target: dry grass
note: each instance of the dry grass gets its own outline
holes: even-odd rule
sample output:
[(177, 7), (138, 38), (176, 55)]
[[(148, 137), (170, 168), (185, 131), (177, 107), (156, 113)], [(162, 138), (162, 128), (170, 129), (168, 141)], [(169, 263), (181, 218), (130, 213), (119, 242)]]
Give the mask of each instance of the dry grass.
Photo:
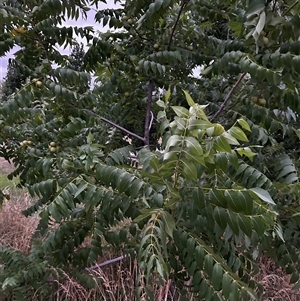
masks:
[[(50, 300), (62, 301), (65, 300), (76, 301), (74, 300), (90, 301), (95, 300), (100, 301), (132, 301), (136, 300), (136, 291), (135, 289), (136, 285), (135, 280), (140, 272), (137, 261), (138, 260), (129, 258), (124, 261), (101, 268), (94, 270), (90, 274), (98, 285), (93, 289), (88, 290), (78, 283), (78, 282), (68, 275), (64, 274), (65, 282), (57, 282), (58, 290), (52, 295)], [(154, 294), (154, 300), (159, 301), (174, 301), (179, 299), (179, 292), (173, 287), (171, 281), (169, 281), (162, 285), (154, 284), (152, 286)]]
[(300, 290), (293, 290), (293, 284), (290, 284), (290, 276), (285, 273), (282, 269), (277, 267), (273, 260), (264, 256), (261, 256), (259, 264), (260, 268), (260, 272), (257, 276), (257, 280), (264, 286), (264, 290), (261, 301), (300, 301)]
[(30, 249), (32, 235), (35, 230), (38, 223), (38, 217), (25, 217), (21, 212), (31, 205), (32, 201), (28, 195), (28, 194), (22, 191), (15, 191), (11, 196), (11, 200), (4, 200), (2, 208), (0, 211), (0, 246), (5, 245), (10, 247), (21, 251), (26, 253)]
[[(90, 274), (98, 285), (94, 288), (89, 290), (82, 286), (77, 280), (61, 271), (56, 273), (61, 275), (56, 282), (48, 285), (56, 285), (57, 289), (50, 298), (49, 301), (61, 301), (65, 300), (74, 301), (78, 300), (82, 301), (99, 300), (119, 301), (117, 300), (131, 301), (136, 300), (135, 294), (136, 280), (140, 272), (136, 259), (127, 258), (122, 261), (93, 270)], [(33, 202), (28, 195), (23, 190), (13, 194), (11, 200), (5, 201), (0, 212), (0, 245), (6, 245), (26, 253), (30, 247), (32, 235), (37, 225), (38, 221), (38, 217), (24, 217), (21, 212)], [(264, 292), (261, 301), (300, 301), (300, 292), (292, 290), (293, 285), (289, 285), (290, 276), (286, 275), (283, 270), (277, 267), (274, 262), (266, 257), (261, 257), (259, 264), (261, 269), (259, 274), (256, 279), (264, 286)], [(179, 299), (179, 293), (170, 281), (162, 285), (153, 283), (152, 287), (157, 301), (174, 301)], [(105, 254), (101, 261), (111, 259), (119, 254)], [(38, 290), (32, 297), (32, 301), (40, 300)], [(89, 245), (89, 240), (84, 243)], [(0, 301), (6, 300), (0, 297)]]

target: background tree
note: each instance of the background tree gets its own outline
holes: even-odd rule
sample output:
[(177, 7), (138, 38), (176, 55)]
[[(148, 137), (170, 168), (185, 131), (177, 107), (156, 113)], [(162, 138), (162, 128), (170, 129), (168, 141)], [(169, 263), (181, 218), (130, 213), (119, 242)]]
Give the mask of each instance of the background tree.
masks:
[[(86, 1), (37, 2), (28, 0), (17, 10), (1, 4), (0, 13), (3, 17), (0, 50), (1, 56), (15, 44), (23, 48), (16, 56), (30, 75), (30, 80), (1, 110), (1, 132), (4, 144), (1, 151), (4, 157), (11, 158), (19, 167), (11, 176), (19, 175), (21, 184), (38, 200), (24, 214), (40, 213), (41, 221), (29, 255), (16, 252), (8, 247), (1, 250), (0, 255), (3, 266), (0, 276), (3, 291), (18, 298), (30, 298), (32, 290), (37, 290), (44, 299), (55, 288), (47, 283), (47, 279), (61, 279), (65, 273), (72, 274), (87, 287), (97, 286), (101, 280), (87, 274), (85, 268), (95, 262), (107, 246), (137, 255), (141, 272), (137, 280), (137, 299), (155, 300), (151, 284), (171, 280), (180, 292), (179, 300), (247, 300), (261, 293), (260, 286), (252, 279), (258, 268), (256, 258), (262, 254), (267, 254), (292, 275), (291, 282), (299, 287), (299, 203), (298, 153), (299, 75), (299, 5), (274, 1), (216, 1), (127, 1), (117, 9), (97, 10), (95, 21), (109, 26), (111, 31), (96, 34), (91, 27), (71, 28), (59, 26), (65, 15), (77, 19), (89, 9)], [(80, 72), (68, 68), (71, 59), (60, 54), (55, 46), (72, 44), (75, 33), (87, 39), (89, 46)], [(151, 149), (154, 137), (162, 137), (161, 152)], [(91, 74), (95, 75), (99, 85), (88, 90)], [(130, 146), (123, 138), (125, 133), (134, 139)], [(81, 245), (87, 236), (91, 239), (90, 245)], [(202, 76), (195, 76), (195, 70), (200, 68)], [(82, 94), (77, 91), (83, 86), (87, 88)], [(150, 136), (155, 121), (155, 133)], [(36, 66), (31, 63), (38, 56)]]
[[(69, 58), (69, 62), (67, 65), (67, 67), (76, 71), (82, 71), (82, 68), (84, 64), (84, 57), (85, 55), (84, 46), (81, 42), (81, 44), (77, 44), (72, 47), (72, 50)], [(81, 93), (83, 93), (87, 91), (88, 87), (86, 85), (85, 87), (79, 88), (78, 92)]]
[(72, 69), (76, 71), (81, 71), (84, 63), (84, 58), (85, 54), (84, 47), (83, 43), (79, 44), (77, 44), (72, 47), (72, 50), (70, 56), (70, 61), (67, 66)]
[(4, 79), (2, 86), (1, 101), (3, 102), (7, 101), (8, 97), (12, 95), (17, 89), (20, 89), (25, 82), (26, 78), (25, 76), (20, 69), (20, 68), (15, 60), (10, 60), (8, 65), (6, 77)]

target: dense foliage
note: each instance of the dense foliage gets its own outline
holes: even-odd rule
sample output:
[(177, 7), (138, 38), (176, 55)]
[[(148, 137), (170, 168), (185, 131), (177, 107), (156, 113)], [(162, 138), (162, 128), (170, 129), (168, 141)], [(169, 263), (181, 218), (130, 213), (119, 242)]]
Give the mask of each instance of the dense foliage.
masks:
[(8, 65), (7, 72), (6, 76), (1, 84), (1, 92), (0, 96), (1, 98), (1, 102), (3, 102), (7, 101), (8, 97), (12, 94), (18, 89), (20, 89), (25, 82), (26, 78), (22, 72), (21, 71), (16, 61), (14, 60), (10, 60)]
[[(11, 176), (19, 176), (21, 183), (37, 201), (23, 213), (29, 216), (38, 213), (41, 219), (28, 255), (3, 245), (0, 251), (0, 278), (3, 293), (15, 300), (29, 300), (36, 289), (43, 299), (56, 289), (50, 280), (62, 277), (60, 271), (70, 273), (89, 288), (95, 286), (100, 279), (90, 278), (84, 269), (95, 263), (105, 250), (112, 248), (137, 256), (142, 273), (136, 281), (137, 299), (154, 300), (151, 283), (170, 279), (181, 291), (180, 300), (189, 300), (192, 291), (194, 300), (247, 300), (260, 295), (261, 287), (252, 279), (258, 269), (256, 259), (262, 254), (267, 254), (292, 275), (291, 282), (299, 288), (299, 179), (298, 175), (299, 133), (300, 22), (298, 1), (269, 1), (137, 0), (117, 1), (119, 9), (100, 9), (101, 1), (24, 0), (21, 6), (17, 1), (0, 1), (0, 56), (4, 55), (17, 44), (21, 48), (14, 57), (30, 80), (1, 106), (1, 155), (19, 166)], [(87, 39), (88, 48), (80, 68), (72, 68), (72, 57), (60, 54), (56, 47), (72, 45), (77, 36)], [(68, 27), (64, 22), (86, 16), (92, 5), (96, 8), (95, 22), (110, 27), (109, 31), (102, 33), (91, 27)], [(89, 88), (91, 76), (96, 78), (96, 86)], [(88, 236), (91, 244), (82, 244)], [(129, 145), (125, 135), (133, 140)]]

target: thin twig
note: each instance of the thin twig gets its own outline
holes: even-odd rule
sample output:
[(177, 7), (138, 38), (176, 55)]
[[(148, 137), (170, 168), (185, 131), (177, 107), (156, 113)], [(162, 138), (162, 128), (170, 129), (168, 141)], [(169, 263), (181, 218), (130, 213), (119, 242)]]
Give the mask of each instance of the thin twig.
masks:
[(289, 11), (290, 13), (290, 9), (291, 11), (299, 2), (299, 0), (295, 1), (283, 14), (284, 17)]
[(170, 37), (167, 49), (169, 52), (171, 45), (172, 41), (175, 31), (176, 28), (178, 23), (184, 7), (188, 2), (188, 0), (182, 0), (181, 6), (176, 20), (173, 26)]
[(211, 120), (212, 121), (214, 121), (222, 112), (225, 108), (226, 105), (230, 99), (234, 91), (242, 80), (246, 74), (247, 73), (241, 73), (238, 79), (227, 95), (224, 101), (217, 112), (214, 115)]
[(145, 142), (145, 138), (142, 137), (132, 132), (117, 124), (113, 122), (106, 118), (100, 116), (91, 110), (87, 109), (82, 109), (80, 110), (84, 111), (90, 115), (95, 117), (103, 121), (108, 124), (109, 124), (118, 129), (126, 133), (131, 136), (136, 138), (144, 142)]
[(152, 79), (149, 80), (148, 89), (147, 106), (146, 110), (146, 114), (144, 132), (144, 140), (145, 146), (148, 146), (149, 144), (150, 137), (151, 119), (151, 110), (152, 100), (152, 96), (154, 89), (154, 83)]
[(87, 271), (91, 271), (97, 269), (97, 268), (105, 266), (122, 260), (127, 257), (131, 257), (131, 255), (130, 254), (126, 254), (112, 259), (110, 260), (108, 260), (99, 264), (97, 264), (88, 268), (86, 268)]

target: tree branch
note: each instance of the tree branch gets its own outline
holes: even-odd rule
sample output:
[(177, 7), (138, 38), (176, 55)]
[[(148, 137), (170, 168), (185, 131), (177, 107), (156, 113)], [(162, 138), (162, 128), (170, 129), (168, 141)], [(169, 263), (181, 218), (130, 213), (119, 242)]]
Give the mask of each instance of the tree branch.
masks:
[[(117, 262), (129, 257), (131, 257), (131, 255), (130, 254), (126, 254), (121, 256), (120, 256), (106, 261), (99, 264), (97, 264), (93, 266), (86, 268), (87, 271), (92, 271), (101, 267)], [(136, 252), (133, 253), (136, 254)]]
[(146, 114), (144, 130), (144, 142), (147, 147), (149, 145), (151, 124), (151, 114), (152, 96), (154, 88), (154, 83), (152, 79), (150, 79), (148, 85), (148, 94), (147, 101)]
[(142, 137), (132, 132), (117, 124), (111, 121), (110, 120), (100, 116), (91, 110), (87, 109), (82, 109), (80, 110), (84, 111), (90, 115), (95, 117), (103, 121), (108, 124), (109, 124), (118, 129), (133, 137), (138, 139), (144, 142), (145, 142), (145, 138)]
[(292, 10), (299, 2), (299, 0), (295, 1), (283, 14), (283, 16), (287, 16), (285, 15)]
[(178, 23), (184, 7), (188, 2), (190, 0), (182, 0), (181, 6), (176, 20), (173, 26), (170, 37), (167, 49), (169, 52), (171, 45), (172, 41), (175, 31), (176, 28)]
[(225, 108), (226, 105), (230, 99), (233, 93), (237, 87), (244, 77), (246, 73), (241, 73), (239, 77), (236, 82), (227, 95), (224, 101), (217, 112), (214, 115), (211, 119), (212, 122), (220, 115)]

